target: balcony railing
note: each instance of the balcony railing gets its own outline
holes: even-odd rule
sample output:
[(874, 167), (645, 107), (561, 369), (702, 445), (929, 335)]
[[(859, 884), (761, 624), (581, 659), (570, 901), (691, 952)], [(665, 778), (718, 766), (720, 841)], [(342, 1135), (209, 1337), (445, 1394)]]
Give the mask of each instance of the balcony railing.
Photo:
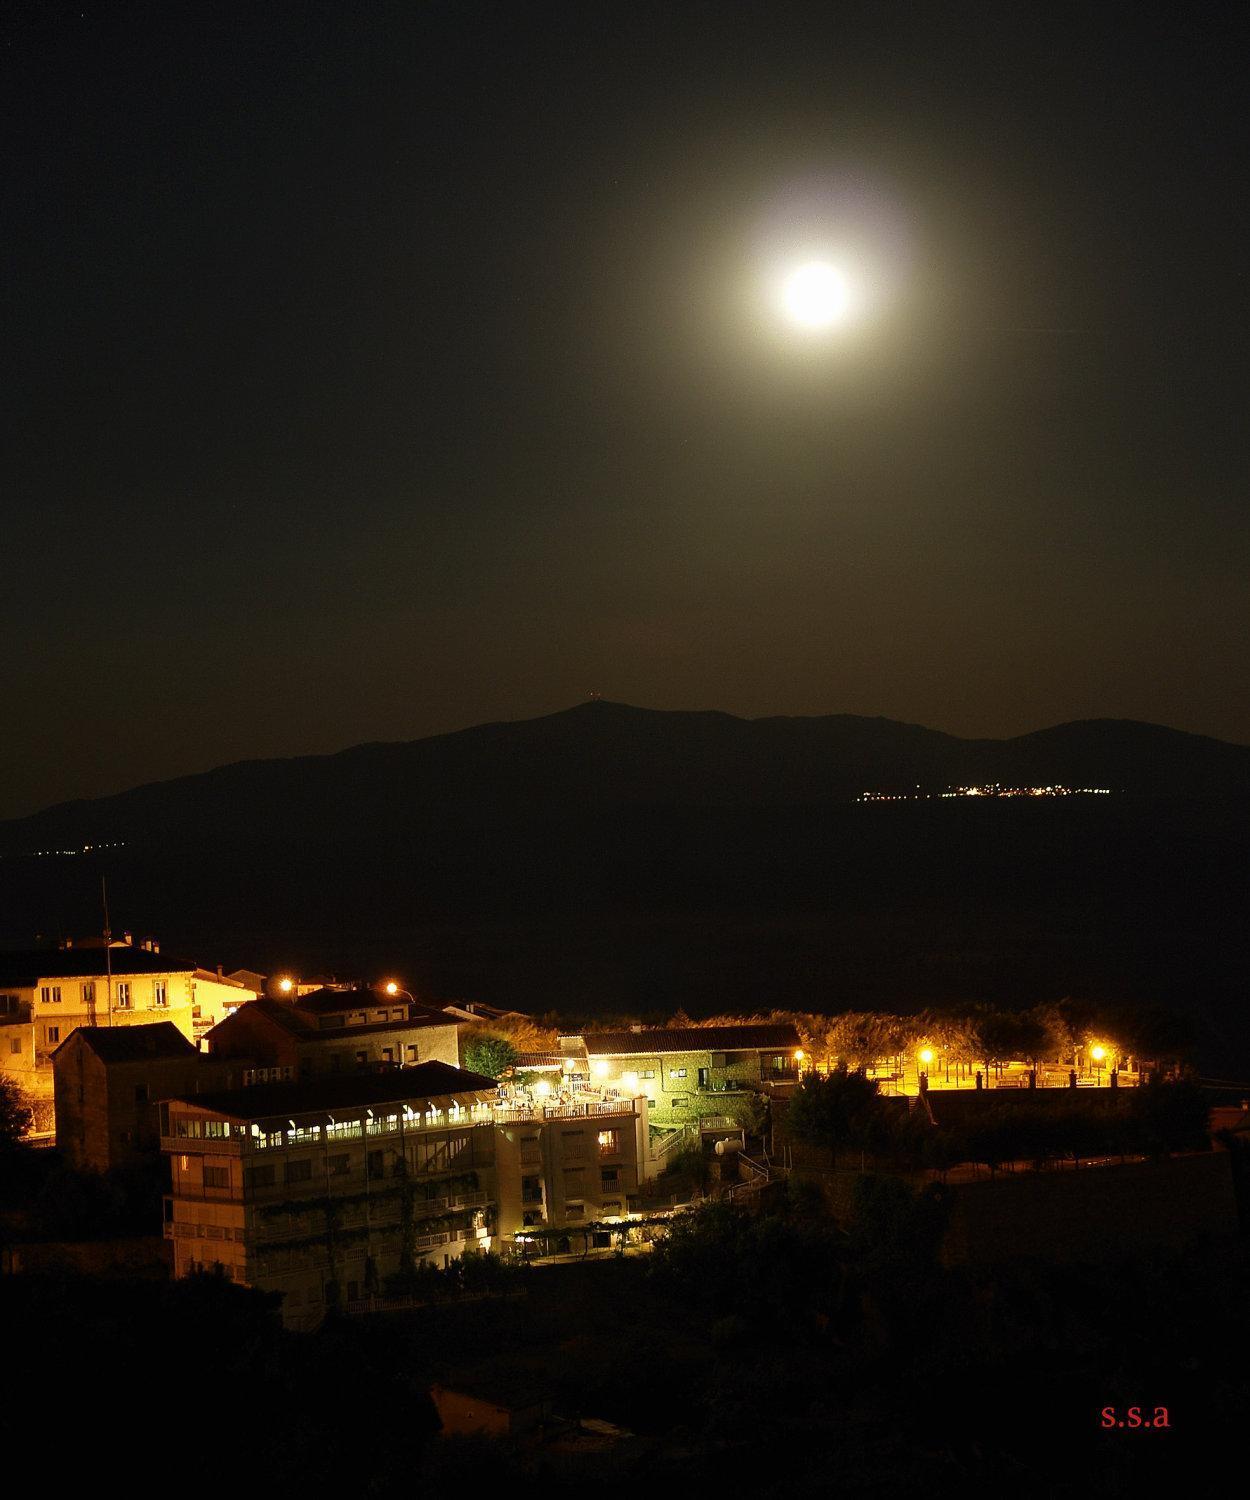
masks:
[[(626, 1099), (576, 1101), (559, 1105), (499, 1104), (487, 1103), (467, 1108), (413, 1112), (411, 1116), (340, 1121), (330, 1142), (331, 1146), (362, 1140), (491, 1124), (509, 1126), (553, 1120), (634, 1116), (634, 1102)], [(214, 1137), (161, 1135), (161, 1150), (181, 1154), (252, 1154), (295, 1146), (320, 1146), (325, 1142), (320, 1125), (302, 1127), (303, 1139), (290, 1140), (285, 1132), (275, 1132), (276, 1139), (253, 1134), (250, 1127), (232, 1124), (228, 1135)], [(536, 1164), (538, 1159), (523, 1153), (525, 1164)]]

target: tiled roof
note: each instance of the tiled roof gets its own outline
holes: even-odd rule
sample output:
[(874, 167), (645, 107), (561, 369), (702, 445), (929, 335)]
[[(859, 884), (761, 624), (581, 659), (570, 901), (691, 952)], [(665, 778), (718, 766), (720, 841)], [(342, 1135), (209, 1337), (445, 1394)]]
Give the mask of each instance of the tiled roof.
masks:
[[(309, 1014), (302, 1003), (262, 998), (246, 1002), (224, 1019), (208, 1033), (210, 1038), (221, 1029), (223, 1036), (232, 1036), (237, 1028), (236, 1017), (248, 1019), (263, 1017), (302, 1042), (327, 1042), (347, 1040), (365, 1034), (393, 1031), (408, 1031), (435, 1026), (453, 1027), (454, 1019), (439, 1012), (415, 1011), (407, 1007), (404, 1018), (350, 1025), (323, 1027), (317, 1025), (316, 1012)], [(359, 1005), (351, 1005), (345, 1010), (359, 1010)]]
[(801, 1045), (797, 1030), (788, 1023), (696, 1027), (657, 1028), (639, 1031), (621, 1030), (581, 1034), (589, 1056), (646, 1056), (672, 1053), (793, 1050)]
[(77, 1027), (57, 1050), (57, 1054), (76, 1038), (86, 1045), (106, 1064), (172, 1058), (195, 1057), (199, 1055), (196, 1048), (172, 1022), (157, 1023), (113, 1026)]
[(210, 982), (255, 993), (257, 992), (253, 986), (246, 985), (239, 979), (213, 971), (197, 968), (194, 972), (193, 978), (197, 981)]
[(440, 1062), (428, 1062), (412, 1067), (391, 1069), (381, 1073), (327, 1076), (284, 1083), (266, 1083), (244, 1088), (186, 1097), (180, 1101), (233, 1119), (258, 1120), (389, 1103), (400, 1103), (449, 1096), (496, 1092), (496, 1083), (488, 1077)]
[(564, 1058), (558, 1053), (543, 1052), (517, 1053), (513, 1066), (518, 1069), (536, 1069), (559, 1068), (563, 1066)]
[(356, 987), (349, 989), (325, 988), (302, 995), (290, 1002), (301, 1011), (316, 1015), (330, 1015), (372, 1008), (398, 1008), (405, 1005), (417, 1017), (436, 1017), (442, 1024), (452, 1024), (452, 1019), (442, 1009), (409, 999), (404, 995), (392, 995), (377, 987)]
[(298, 1012), (290, 1002), (259, 998), (245, 1003), (220, 1023), (218, 1027), (234, 1027), (230, 1024), (238, 1017), (254, 1018), (261, 1015), (288, 1032), (303, 1039), (317, 1034), (312, 1020)]
[(103, 978), (106, 973), (106, 961), (114, 976), (123, 977), (150, 974), (192, 973), (196, 965), (172, 957), (123, 944), (106, 951), (103, 947), (37, 950), (21, 953), (0, 953), (0, 984), (30, 986), (43, 979), (72, 978)]

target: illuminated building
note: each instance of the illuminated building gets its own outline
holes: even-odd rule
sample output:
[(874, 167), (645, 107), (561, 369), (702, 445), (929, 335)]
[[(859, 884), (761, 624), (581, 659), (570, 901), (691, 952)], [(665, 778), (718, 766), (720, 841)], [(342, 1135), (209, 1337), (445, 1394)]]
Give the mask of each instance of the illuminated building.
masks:
[(194, 966), (162, 957), (156, 945), (137, 947), (125, 942), (94, 944), (30, 952), (0, 954), (0, 1072), (18, 1082), (34, 1108), (34, 1130), (45, 1134), (55, 1129), (53, 1055), (78, 1026), (126, 1026), (167, 1020), (191, 1042), (195, 1035), (192, 986)]
[(592, 1084), (638, 1093), (646, 1098), (652, 1123), (674, 1128), (708, 1113), (710, 1105), (758, 1093), (770, 1085), (794, 1082), (799, 1074), (801, 1040), (792, 1024), (743, 1024), (739, 1025), (670, 1027), (576, 1034), (559, 1038), (562, 1055), (573, 1064), (573, 1075), (587, 1077)]
[(457, 1021), (443, 1012), (388, 993), (382, 988), (320, 989), (291, 1001), (263, 999), (241, 1006), (208, 1034), (205, 1044), (213, 1057), (249, 1059), (254, 1067), (281, 1080), (357, 1071), (369, 1067), (408, 1066), (433, 1060), (456, 1066), (459, 1061)]
[(172, 1023), (159, 1022), (142, 1025), (79, 1027), (57, 1049), (53, 1057), (58, 1149), (69, 1167), (102, 1171), (132, 1166), (145, 1159), (154, 1160), (159, 1147), (158, 1101), (183, 1093), (194, 1093), (227, 1086), (232, 1077), (228, 1065), (209, 1062)]
[(283, 1293), (283, 1320), (292, 1328), (315, 1328), (329, 1302), (351, 1303), (384, 1291), (386, 1279), (406, 1265), (427, 1261), (439, 1267), (468, 1250), (491, 1247), (532, 1227), (576, 1228), (618, 1210), (623, 1215), (647, 1162), (646, 1106), (625, 1099), (539, 1102), (506, 1094), (490, 1079), (437, 1061), (413, 1067), (347, 1076), (329, 1075), (172, 1099), (161, 1106), (161, 1145), (172, 1165), (164, 1233), (173, 1241), (176, 1276), (217, 1265), (236, 1281)]

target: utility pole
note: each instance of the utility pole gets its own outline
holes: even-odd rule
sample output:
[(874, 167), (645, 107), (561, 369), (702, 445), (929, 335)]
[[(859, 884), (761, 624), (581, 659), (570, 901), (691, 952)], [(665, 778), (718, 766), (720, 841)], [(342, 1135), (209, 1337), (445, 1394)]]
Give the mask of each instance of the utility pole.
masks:
[(106, 877), (101, 875), (103, 915), (104, 919), (103, 934), (105, 944), (106, 966), (106, 993), (108, 1025), (112, 1026), (112, 985), (111, 962), (111, 930), (108, 910)]

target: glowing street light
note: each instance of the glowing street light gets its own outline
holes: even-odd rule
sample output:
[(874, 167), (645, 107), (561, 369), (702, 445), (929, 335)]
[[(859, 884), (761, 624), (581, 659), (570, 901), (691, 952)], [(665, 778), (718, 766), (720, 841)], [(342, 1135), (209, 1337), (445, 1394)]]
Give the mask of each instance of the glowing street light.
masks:
[(919, 1050), (918, 1057), (920, 1063), (927, 1067), (932, 1064), (934, 1057), (934, 1053), (931, 1048), (926, 1047)]
[(284, 994), (290, 994), (295, 987), (295, 982), (290, 976), (284, 976), (279, 982), (278, 988)]

